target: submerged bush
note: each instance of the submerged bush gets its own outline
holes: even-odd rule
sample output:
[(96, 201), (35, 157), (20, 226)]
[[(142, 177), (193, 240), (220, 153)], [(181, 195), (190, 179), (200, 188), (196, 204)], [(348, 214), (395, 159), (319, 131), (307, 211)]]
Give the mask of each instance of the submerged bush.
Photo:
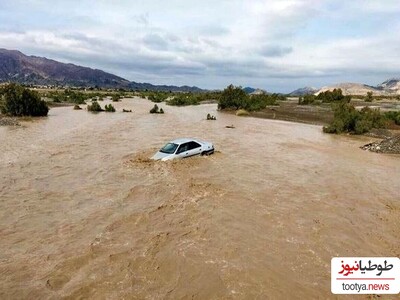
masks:
[(82, 108), (78, 105), (74, 105), (73, 109), (76, 110), (82, 110)]
[(206, 120), (216, 120), (216, 117), (208, 113), (206, 118), (208, 119)]
[(2, 90), (0, 100), (0, 108), (2, 113), (12, 116), (47, 116), (49, 109), (47, 103), (41, 99), (40, 95), (35, 91), (25, 88), (17, 84), (12, 83), (5, 86)]
[(93, 101), (92, 104), (87, 106), (87, 110), (93, 112), (99, 112), (103, 111), (103, 110), (100, 105), (97, 101)]
[(109, 105), (105, 105), (105, 111), (108, 112), (115, 112), (116, 111), (112, 104), (107, 104)]
[(160, 110), (157, 104), (154, 105), (154, 106), (150, 111), (151, 114), (164, 114), (164, 110), (161, 108)]

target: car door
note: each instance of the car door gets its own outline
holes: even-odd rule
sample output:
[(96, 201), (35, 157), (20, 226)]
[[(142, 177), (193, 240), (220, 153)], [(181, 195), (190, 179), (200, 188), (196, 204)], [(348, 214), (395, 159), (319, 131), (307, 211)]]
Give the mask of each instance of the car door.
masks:
[(189, 143), (184, 143), (182, 144), (181, 144), (177, 150), (176, 155), (176, 156), (180, 158), (184, 158), (189, 156)]
[(192, 156), (201, 154), (202, 148), (200, 144), (194, 141), (192, 141), (188, 143), (188, 155), (186, 156)]

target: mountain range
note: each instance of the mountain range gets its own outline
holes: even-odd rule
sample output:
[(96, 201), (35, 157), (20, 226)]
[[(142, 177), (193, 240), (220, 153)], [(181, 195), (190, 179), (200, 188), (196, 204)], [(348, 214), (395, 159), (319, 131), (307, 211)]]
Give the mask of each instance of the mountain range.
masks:
[[(155, 85), (148, 83), (141, 83), (130, 81), (118, 76), (96, 69), (63, 63), (48, 58), (33, 56), (28, 56), (16, 50), (8, 50), (0, 48), (0, 83), (5, 82), (16, 82), (24, 84), (43, 85), (50, 85), (84, 87), (119, 88), (139, 90), (175, 91), (190, 92), (200, 92), (205, 90), (193, 86)], [(316, 94), (337, 88), (341, 88), (344, 94), (361, 95), (366, 95), (368, 91), (376, 95), (400, 95), (400, 78), (393, 78), (387, 80), (376, 86), (371, 86), (359, 83), (342, 83), (330, 86), (326, 86), (319, 89), (308, 87), (298, 89), (288, 94), (290, 96), (302, 96), (308, 94)], [(245, 86), (244, 91), (249, 94), (265, 92), (265, 91)]]
[(115, 75), (96, 69), (63, 63), (42, 57), (32, 56), (27, 56), (19, 51), (13, 50), (0, 49), (0, 82), (16, 82), (24, 84), (43, 85), (56, 85), (63, 86), (86, 87), (121, 88), (140, 90), (150, 90), (169, 91), (198, 92), (203, 90), (197, 87), (165, 85), (155, 85), (148, 83), (141, 83), (130, 81)]
[(341, 89), (344, 95), (365, 95), (369, 92), (373, 92), (373, 95), (400, 95), (400, 78), (392, 78), (381, 83), (376, 86), (372, 86), (364, 84), (358, 83), (340, 83), (335, 85), (327, 86), (323, 87), (320, 89), (311, 88), (307, 87), (295, 90), (288, 95), (292, 96), (303, 96), (307, 94), (318, 94), (330, 90), (337, 89)]

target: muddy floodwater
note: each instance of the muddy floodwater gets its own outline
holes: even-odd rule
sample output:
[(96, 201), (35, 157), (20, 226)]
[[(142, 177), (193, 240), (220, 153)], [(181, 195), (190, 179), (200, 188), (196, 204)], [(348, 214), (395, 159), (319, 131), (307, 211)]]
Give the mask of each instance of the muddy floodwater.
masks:
[[(323, 134), (319, 126), (234, 116), (217, 112), (215, 104), (179, 108), (162, 105), (165, 115), (149, 115), (152, 102), (136, 99), (126, 99), (114, 104), (119, 112), (93, 114), (86, 111), (74, 111), (69, 107), (51, 109), (47, 118), (26, 122), (20, 127), (0, 127), (0, 299), (47, 299), (70, 298), (117, 299), (318, 299), (335, 298), (330, 291), (330, 261), (333, 256), (400, 256), (400, 157), (362, 151), (358, 147), (371, 141), (368, 137), (338, 136)], [(178, 137), (194, 137), (213, 142), (217, 151), (214, 155), (171, 162), (152, 162), (147, 158), (165, 143)], [(215, 114), (217, 121), (205, 121), (207, 113)], [(122, 108), (133, 109), (133, 113), (121, 113)], [(224, 127), (233, 124), (234, 129)]]

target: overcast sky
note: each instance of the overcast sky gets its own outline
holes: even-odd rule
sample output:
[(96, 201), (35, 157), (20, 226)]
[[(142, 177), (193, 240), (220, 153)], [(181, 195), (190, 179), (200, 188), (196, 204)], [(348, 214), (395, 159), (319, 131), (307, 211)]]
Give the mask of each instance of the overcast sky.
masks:
[(105, 70), (130, 80), (158, 84), (191, 85), (213, 89), (223, 88), (229, 84), (257, 87), (276, 92), (288, 92), (299, 87), (308, 86), (320, 87), (340, 82), (359, 82), (375, 85), (391, 77), (400, 77), (400, 0), (394, 0), (306, 0), (249, 0), (245, 1), (233, 0), (179, 0), (160, 1), (150, 0), (115, 0), (111, 1), (99, 0), (51, 0), (0, 0), (0, 48), (19, 50), (29, 55), (45, 56), (49, 58)]

